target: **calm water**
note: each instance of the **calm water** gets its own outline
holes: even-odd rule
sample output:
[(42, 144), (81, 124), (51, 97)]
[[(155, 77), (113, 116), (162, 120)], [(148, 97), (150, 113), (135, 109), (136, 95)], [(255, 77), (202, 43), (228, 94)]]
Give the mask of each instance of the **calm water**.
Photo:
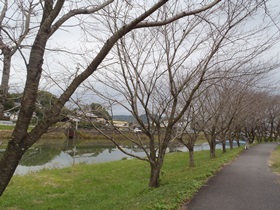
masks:
[[(104, 144), (90, 145), (73, 145), (67, 144), (63, 145), (43, 144), (45, 145), (35, 146), (29, 149), (24, 156), (20, 164), (16, 169), (15, 174), (19, 175), (23, 175), (27, 174), (31, 172), (36, 172), (41, 170), (46, 169), (62, 168), (71, 166), (75, 164), (92, 164), (105, 162), (109, 162), (131, 157), (123, 153), (118, 149), (112, 145)], [(144, 157), (145, 153), (140, 149), (135, 146), (123, 146), (122, 148), (128, 153)], [(177, 144), (168, 148), (166, 152), (188, 152), (187, 148), (181, 145)], [(195, 146), (195, 151), (204, 150), (209, 150), (209, 146), (207, 143), (201, 145)], [(217, 145), (216, 148), (220, 149), (222, 145)], [(2, 149), (0, 152), (4, 151)]]

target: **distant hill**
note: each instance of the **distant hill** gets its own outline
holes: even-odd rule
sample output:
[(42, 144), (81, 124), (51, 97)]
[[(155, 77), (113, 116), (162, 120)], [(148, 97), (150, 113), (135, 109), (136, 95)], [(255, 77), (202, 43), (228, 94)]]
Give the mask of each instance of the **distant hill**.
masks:
[(114, 115), (113, 118), (113, 120), (117, 120), (129, 122), (134, 122), (135, 120), (133, 116), (131, 115)]
[[(129, 122), (136, 123), (136, 122), (135, 118), (131, 115), (114, 115), (113, 118), (113, 120), (117, 120)], [(140, 117), (144, 123), (147, 123), (147, 119), (146, 115), (141, 115)]]

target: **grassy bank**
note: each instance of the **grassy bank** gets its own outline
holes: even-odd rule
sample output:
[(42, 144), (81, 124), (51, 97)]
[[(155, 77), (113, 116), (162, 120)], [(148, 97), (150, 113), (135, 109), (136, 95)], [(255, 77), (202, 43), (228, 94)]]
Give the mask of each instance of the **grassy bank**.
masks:
[(178, 153), (168, 154), (162, 172), (161, 188), (151, 189), (147, 187), (149, 172), (149, 167), (147, 163), (136, 160), (125, 160), (107, 163), (92, 165), (79, 165), (69, 168), (62, 169), (48, 170), (24, 176), (14, 176), (6, 191), (0, 200), (0, 209), (14, 210), (37, 209), (73, 209), (90, 210), (95, 209), (99, 210), (118, 209), (132, 209), (136, 210), (141, 209), (179, 209), (180, 204), (193, 196), (196, 191), (204, 184), (206, 180), (216, 172), (221, 166), (235, 158), (242, 148), (237, 148), (223, 155), (219, 149), (217, 152), (217, 158), (213, 159), (209, 159), (209, 151), (195, 152), (196, 167), (191, 169), (188, 166), (188, 153)]
[(273, 151), (270, 157), (270, 164), (273, 170), (274, 171), (279, 174), (280, 174), (280, 146), (278, 146), (275, 151)]
[[(80, 140), (97, 139), (101, 140), (102, 139), (107, 139), (106, 137), (97, 131), (92, 129), (93, 130), (78, 130), (76, 136), (77, 139)], [(59, 129), (57, 130), (53, 130), (43, 134), (44, 135), (40, 138), (43, 139), (66, 139), (66, 129)], [(0, 126), (0, 139), (10, 139), (14, 128), (13, 126)], [(105, 131), (105, 133), (109, 136), (115, 135), (113, 137), (117, 140), (125, 139), (125, 137), (121, 134), (112, 134), (112, 131)], [(131, 138), (135, 138), (135, 134), (132, 132), (127, 132), (126, 135)], [(147, 142), (148, 138), (143, 134), (141, 134), (141, 139), (142, 137), (144, 141), (146, 140)]]

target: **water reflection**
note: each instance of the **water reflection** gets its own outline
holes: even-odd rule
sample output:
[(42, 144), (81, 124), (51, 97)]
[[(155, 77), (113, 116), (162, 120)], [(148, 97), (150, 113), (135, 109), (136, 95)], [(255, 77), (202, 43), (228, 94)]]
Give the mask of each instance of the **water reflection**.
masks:
[(59, 148), (51, 147), (48, 145), (41, 145), (43, 146), (33, 148), (26, 151), (26, 153), (23, 157), (20, 164), (23, 166), (38, 166), (43, 165), (47, 163), (52, 159), (58, 155), (59, 155), (61, 150)]
[[(61, 168), (68, 167), (75, 164), (92, 164), (96, 163), (109, 162), (123, 159), (124, 158), (130, 158), (130, 156), (126, 155), (112, 145), (98, 145), (82, 146), (78, 146), (68, 145), (64, 147), (60, 147), (56, 145), (45, 145), (36, 147), (29, 149), (27, 153), (24, 156), (21, 162), (17, 168), (14, 174), (23, 175), (32, 172), (36, 172), (44, 169), (48, 169)], [(129, 147), (122, 148), (128, 153), (141, 156), (145, 156), (144, 152), (134, 146)]]
[[(23, 175), (31, 172), (35, 172), (46, 169), (62, 168), (71, 166), (74, 164), (90, 164), (115, 161), (125, 158), (129, 158), (131, 157), (123, 153), (119, 150), (112, 144), (102, 144), (80, 145), (76, 145), (72, 140), (60, 145), (56, 144), (46, 144), (35, 146), (29, 149), (24, 156), (21, 161), (14, 174)], [(128, 153), (144, 157), (145, 153), (139, 148), (135, 146), (122, 145), (123, 149)], [(179, 144), (171, 144), (167, 150), (167, 152), (188, 152), (187, 148)], [(194, 151), (204, 150), (209, 150), (209, 146), (206, 142), (205, 144), (195, 146)], [(220, 149), (222, 145), (217, 145), (216, 148)], [(4, 151), (0, 151), (0, 155), (1, 153)]]

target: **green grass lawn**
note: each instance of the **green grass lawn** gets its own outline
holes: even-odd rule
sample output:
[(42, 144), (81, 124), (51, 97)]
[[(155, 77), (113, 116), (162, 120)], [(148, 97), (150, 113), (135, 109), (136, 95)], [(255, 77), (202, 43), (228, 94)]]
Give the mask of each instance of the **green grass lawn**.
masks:
[(88, 210), (98, 210), (125, 209), (129, 210), (148, 209), (178, 209), (183, 202), (191, 198), (194, 194), (206, 181), (211, 176), (225, 164), (235, 158), (242, 148), (237, 148), (231, 151), (229, 149), (226, 154), (222, 154), (220, 150), (217, 150), (217, 158), (209, 159), (209, 151), (195, 152), (196, 168), (188, 168), (188, 153), (173, 153), (167, 155), (162, 171), (161, 183), (161, 187), (154, 189), (148, 188), (149, 169), (149, 165), (145, 162), (137, 160), (123, 160), (114, 162), (91, 165), (79, 165), (63, 169), (48, 170), (30, 174), (25, 176), (14, 176), (10, 184), (0, 200), (0, 209), (13, 210), (66, 209), (77, 210), (75, 209)]
[(13, 125), (0, 125), (0, 130), (13, 130), (15, 126)]

